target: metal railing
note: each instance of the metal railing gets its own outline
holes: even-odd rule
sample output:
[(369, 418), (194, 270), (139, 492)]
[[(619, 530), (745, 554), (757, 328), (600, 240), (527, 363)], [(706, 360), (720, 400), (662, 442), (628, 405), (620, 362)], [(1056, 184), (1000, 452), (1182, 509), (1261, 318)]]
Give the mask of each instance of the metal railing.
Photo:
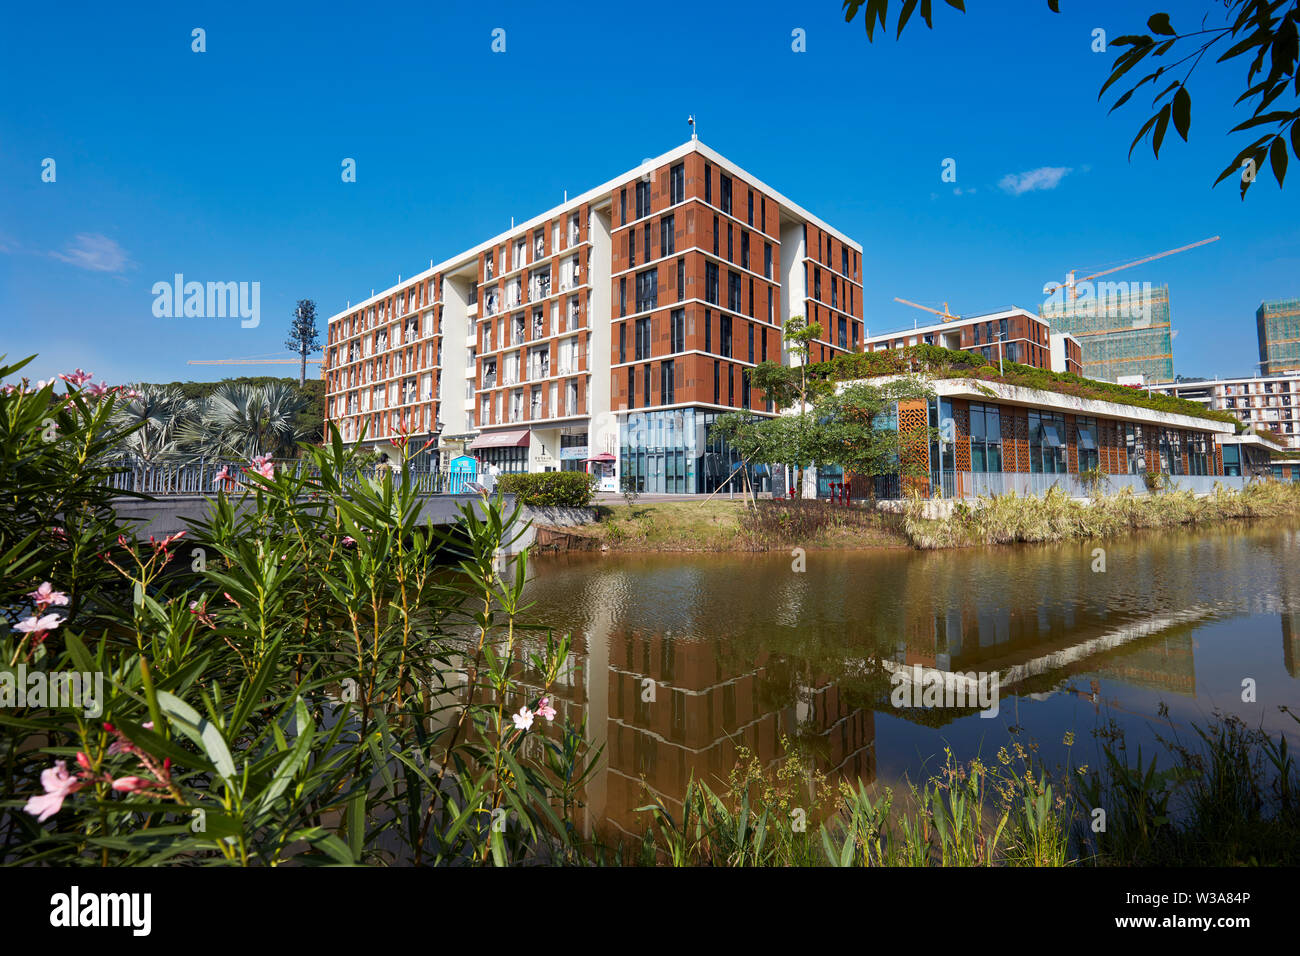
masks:
[[(1073, 473), (983, 473), (945, 470), (931, 472), (929, 486), (931, 498), (965, 498), (1012, 493), (1022, 496), (1046, 494), (1051, 488), (1057, 488), (1071, 497), (1089, 497), (1095, 493), (1114, 494), (1126, 488), (1137, 494), (1149, 494), (1144, 476), (1139, 474), (1106, 474), (1096, 486)], [(1158, 490), (1189, 490), (1197, 494), (1212, 493), (1217, 485), (1226, 490), (1241, 491), (1249, 480), (1240, 476), (1217, 476), (1170, 475), (1167, 484), (1162, 480)], [(879, 493), (877, 497), (893, 497)]]
[[(229, 492), (238, 492), (242, 484), (248, 483), (243, 472), (248, 462), (202, 460), (186, 462), (124, 462), (119, 465), (120, 470), (108, 480), (108, 485), (116, 491), (145, 494), (156, 497), (213, 495), (222, 486)], [(408, 473), (419, 494), (469, 493), (464, 484), (475, 480), (475, 473), (408, 469)], [(297, 474), (317, 475), (319, 470), (313, 465), (298, 459), (275, 459), (274, 464), (278, 473), (287, 470)], [(383, 465), (356, 471), (347, 476), (348, 481), (371, 479), (381, 475)], [(217, 478), (224, 466), (227, 476), (223, 481)]]

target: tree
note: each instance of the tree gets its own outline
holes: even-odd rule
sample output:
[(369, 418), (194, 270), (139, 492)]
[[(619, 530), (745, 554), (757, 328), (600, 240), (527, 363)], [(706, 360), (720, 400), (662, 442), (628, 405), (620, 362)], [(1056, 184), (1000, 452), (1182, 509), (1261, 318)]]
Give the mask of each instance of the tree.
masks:
[(196, 419), (177, 428), (177, 442), (191, 454), (207, 458), (251, 458), (263, 454), (279, 457), (291, 457), (297, 454), (297, 442), (303, 435), (295, 422), (306, 400), (303, 393), (291, 384), (272, 383), (262, 386), (238, 385), (220, 386), (207, 397)]
[(305, 375), (308, 356), (323, 349), (318, 341), (318, 331), (316, 325), (316, 309), (314, 301), (307, 299), (298, 301), (288, 337), (284, 346), (291, 351), (299, 353), (301, 357), (301, 365), (299, 387), (305, 385)]
[[(880, 475), (899, 474), (903, 477), (921, 477), (927, 470), (923, 463), (926, 447), (937, 435), (937, 429), (929, 429), (924, 433), (901, 433), (896, 421), (890, 425), (899, 402), (914, 400), (928, 401), (933, 395), (933, 390), (916, 378), (900, 378), (881, 383), (859, 382), (848, 385), (843, 391), (828, 397), (818, 406), (815, 449), (818, 462), (841, 465), (847, 478), (850, 474), (869, 479)], [(867, 486), (874, 493), (874, 481)], [(903, 454), (915, 450), (918, 454)]]
[[(839, 394), (829, 391), (819, 394), (817, 404), (806, 411), (764, 418), (734, 412), (719, 417), (712, 428), (747, 462), (788, 463), (801, 470), (815, 463), (842, 465), (846, 473), (867, 477), (900, 472), (900, 448), (914, 441), (922, 447), (933, 437), (927, 434), (902, 435), (887, 423), (899, 401), (929, 399), (933, 391), (917, 378), (901, 378), (881, 383), (860, 382), (849, 385)], [(903, 470), (906, 475), (916, 474), (916, 467), (904, 462)], [(796, 495), (801, 497), (801, 489), (796, 485)]]
[[(1185, 142), (1191, 127), (1192, 103), (1188, 82), (1214, 47), (1227, 46), (1212, 65), (1223, 64), (1250, 54), (1243, 89), (1233, 106), (1253, 105), (1252, 115), (1228, 131), (1263, 130), (1263, 135), (1244, 147), (1220, 174), (1214, 186), (1238, 172), (1242, 198), (1263, 169), (1266, 158), (1281, 189), (1288, 164), (1287, 139), (1293, 156), (1300, 160), (1300, 74), (1296, 71), (1300, 48), (1300, 0), (1204, 0), (1206, 12), (1195, 30), (1179, 34), (1167, 13), (1155, 13), (1147, 19), (1148, 33), (1121, 36), (1109, 42), (1116, 47), (1128, 47), (1113, 63), (1098, 99), (1143, 60), (1160, 60), (1161, 64), (1118, 96), (1109, 111), (1125, 105), (1139, 88), (1151, 83), (1153, 111), (1130, 144), (1129, 153), (1148, 135), (1157, 158), (1170, 122)], [(851, 22), (862, 7), (868, 43), (872, 41), (877, 26), (886, 31), (890, 0), (843, 0), (846, 22)], [(899, 37), (918, 6), (918, 0), (900, 0), (895, 38)], [(932, 0), (919, 0), (920, 17), (932, 28)], [(1159, 82), (1190, 61), (1187, 73), (1161, 88)], [(950, 6), (964, 13), (964, 0), (944, 0)], [(1059, 0), (1046, 0), (1051, 12), (1059, 13)], [(1277, 104), (1290, 87), (1290, 94), (1277, 109)], [(1224, 18), (1210, 26), (1212, 16)]]
[(161, 458), (185, 453), (178, 433), (184, 426), (193, 424), (197, 413), (197, 405), (176, 385), (154, 386), (140, 384), (133, 388), (134, 397), (119, 401), (113, 410), (112, 421), (116, 428), (133, 429), (122, 438), (118, 448), (145, 462), (155, 462)]
[[(796, 415), (782, 417), (788, 420), (779, 429), (774, 426), (768, 429), (766, 441), (776, 441), (779, 433), (784, 453), (776, 457), (761, 457), (747, 460), (778, 461), (793, 464), (802, 469), (815, 461), (810, 455), (808, 428), (810, 420), (806, 412), (831, 390), (831, 384), (820, 376), (810, 378), (807, 373), (810, 344), (821, 336), (822, 329), (819, 323), (806, 323), (804, 317), (796, 315), (789, 318), (783, 325), (784, 347), (797, 362), (789, 365), (768, 361), (757, 365), (751, 375), (751, 384), (771, 400), (777, 409), (795, 409)], [(802, 494), (802, 480), (795, 483), (796, 497)]]

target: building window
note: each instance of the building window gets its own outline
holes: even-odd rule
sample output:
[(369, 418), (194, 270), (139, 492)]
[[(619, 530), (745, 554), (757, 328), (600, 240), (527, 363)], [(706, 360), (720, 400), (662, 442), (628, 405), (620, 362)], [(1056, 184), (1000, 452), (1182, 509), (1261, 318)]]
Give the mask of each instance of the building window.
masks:
[(719, 320), (720, 326), (719, 340), (720, 348), (720, 354), (724, 357), (732, 357), (732, 321), (731, 316), (724, 314), (720, 314)]
[(723, 213), (731, 215), (732, 211), (732, 181), (730, 177), (720, 174), (720, 207)]
[(1068, 471), (1067, 449), (1064, 441), (1065, 431), (1065, 424), (1063, 416), (1059, 414), (1045, 413), (1030, 410), (1028, 414), (1028, 424), (1030, 451), (1030, 471), (1038, 473), (1064, 473)]
[(1075, 423), (1078, 464), (1078, 471), (1082, 472), (1097, 468), (1099, 464), (1099, 450), (1097, 442), (1097, 423), (1094, 418), (1086, 417), (1076, 417)]
[(743, 408), (750, 409), (750, 369), (742, 369), (741, 374), (742, 385), (741, 404)]
[(754, 224), (754, 196), (753, 191), (751, 188), (748, 192), (748, 225), (752, 227)]
[(750, 236), (747, 230), (742, 230), (741, 237), (741, 267), (747, 270), (750, 268)]
[(770, 243), (765, 243), (764, 256), (764, 274), (765, 278), (770, 280), (772, 277), (773, 257), (772, 252), (772, 247)]
[(706, 263), (705, 270), (705, 300), (710, 303), (715, 304), (719, 304), (719, 278), (718, 267), (716, 263)]
[(660, 241), (660, 256), (662, 257), (671, 255), (675, 253), (674, 216), (669, 215), (662, 218), (660, 222), (661, 232)]
[(627, 369), (627, 395), (628, 409), (635, 408), (635, 366), (629, 366)]
[(622, 364), (626, 362), (626, 338), (627, 324), (622, 322), (619, 326), (619, 363)]
[(636, 252), (636, 243), (635, 228), (627, 230), (627, 255), (629, 267), (634, 267), (637, 261)]
[(713, 364), (713, 403), (716, 405), (720, 404), (720, 362), (715, 360)]
[(627, 191), (625, 186), (620, 192), (620, 224), (624, 226), (627, 222)]
[(847, 325), (846, 318), (842, 316), (838, 318), (838, 343), (840, 348), (847, 349), (848, 345), (847, 332)]
[(684, 309), (675, 309), (670, 314), (670, 353), (684, 352)]
[(627, 300), (626, 277), (621, 277), (619, 281), (619, 304), (620, 316), (626, 315), (626, 308)]
[(742, 311), (742, 307), (741, 278), (739, 273), (733, 271), (729, 272), (728, 306), (731, 311), (738, 312)]
[(733, 228), (729, 222), (728, 225), (727, 252), (727, 258), (729, 262), (734, 262)]
[(651, 317), (641, 318), (635, 321), (635, 360), (640, 361), (649, 358), (651, 353)]
[(819, 300), (821, 299), (821, 271), (820, 267), (814, 266), (814, 299)]
[(677, 298), (679, 302), (685, 300), (685, 259), (679, 259), (677, 263)]
[(636, 275), (636, 312), (643, 312), (657, 307), (657, 270), (651, 269)]
[(711, 205), (713, 200), (712, 191), (712, 165), (706, 162), (704, 170), (705, 186), (705, 202)]
[(684, 164), (680, 163), (671, 168), (670, 173), (670, 204), (674, 205), (682, 202), (684, 198)]
[(651, 210), (651, 183), (648, 181), (637, 181), (635, 188), (636, 212), (636, 218), (640, 219), (648, 215)]
[(643, 404), (647, 406), (651, 404), (651, 368), (650, 364), (643, 365)]
[(748, 362), (754, 363), (755, 348), (754, 347), (754, 323), (746, 323), (748, 336)]
[(651, 223), (645, 222), (643, 230), (643, 247), (644, 259), (647, 263), (652, 259), (651, 248)]
[(720, 231), (720, 220), (718, 216), (714, 214), (713, 219), (713, 253), (715, 256), (719, 255)]
[(995, 406), (971, 403), (970, 410), (971, 467), (973, 472), (1002, 472), (1000, 417), (999, 409)]
[(674, 361), (666, 361), (661, 363), (660, 369), (661, 373), (661, 404), (665, 405), (674, 404)]
[(706, 353), (712, 353), (712, 337), (711, 330), (712, 326), (711, 317), (711, 310), (705, 309), (704, 314), (705, 338), (705, 345), (704, 349)]

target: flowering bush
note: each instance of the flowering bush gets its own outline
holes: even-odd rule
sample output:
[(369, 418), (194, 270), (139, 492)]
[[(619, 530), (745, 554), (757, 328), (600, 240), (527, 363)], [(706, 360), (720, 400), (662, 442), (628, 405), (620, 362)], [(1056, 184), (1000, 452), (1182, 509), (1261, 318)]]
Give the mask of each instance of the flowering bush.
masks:
[(334, 432), (325, 448), (303, 447), (315, 466), (292, 475), (261, 459), (215, 490), (207, 517), (180, 534), (142, 542), (117, 519), (103, 461), (121, 434), (110, 422), (115, 391), (89, 393), (79, 371), (56, 396), (54, 383), (11, 388), (0, 396), (0, 588), (10, 619), (0, 642), (0, 683), (23, 667), (28, 679), (66, 673), (103, 675), (104, 692), (95, 716), (52, 700), (0, 706), (0, 859), (7, 863), (121, 865), (177, 861), (270, 866), (294, 859), (344, 863), (512, 863), (573, 855), (579, 790), (593, 762), (582, 731), (564, 720), (553, 689), (568, 657), (569, 640), (526, 626), (520, 615), (527, 556), (520, 554), (503, 574), (500, 555), (522, 531), (497, 499), (465, 511), (456, 535), (420, 521), (422, 502), (404, 470), (359, 479), (356, 457)]

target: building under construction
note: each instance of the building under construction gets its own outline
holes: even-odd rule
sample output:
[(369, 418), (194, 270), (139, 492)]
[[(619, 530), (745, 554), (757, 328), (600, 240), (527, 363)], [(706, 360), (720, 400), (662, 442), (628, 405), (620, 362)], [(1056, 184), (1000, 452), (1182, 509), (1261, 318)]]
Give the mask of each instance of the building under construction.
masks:
[(1053, 331), (1072, 335), (1082, 346), (1083, 376), (1104, 381), (1137, 381), (1136, 376), (1145, 384), (1174, 381), (1171, 324), (1168, 285), (1154, 286), (1148, 282), (1080, 282), (1070, 287), (1059, 287), (1053, 296), (1043, 303), (1039, 314), (1050, 323)]
[(1300, 370), (1300, 298), (1287, 299), (1262, 302), (1256, 313), (1261, 374), (1266, 376)]

